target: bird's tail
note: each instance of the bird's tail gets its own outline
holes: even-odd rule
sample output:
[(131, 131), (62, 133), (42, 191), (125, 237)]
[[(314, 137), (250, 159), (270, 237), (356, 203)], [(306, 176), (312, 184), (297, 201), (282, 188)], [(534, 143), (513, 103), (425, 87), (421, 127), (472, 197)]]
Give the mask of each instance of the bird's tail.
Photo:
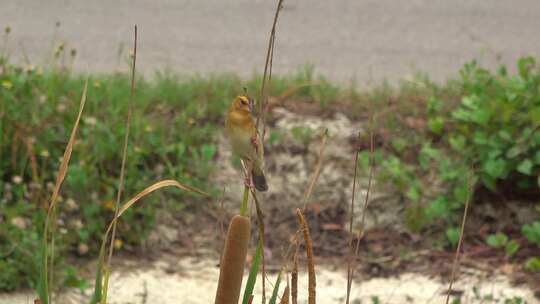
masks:
[(258, 166), (254, 166), (252, 172), (252, 178), (255, 188), (259, 191), (264, 192), (268, 190), (268, 187), (265, 175), (261, 168)]

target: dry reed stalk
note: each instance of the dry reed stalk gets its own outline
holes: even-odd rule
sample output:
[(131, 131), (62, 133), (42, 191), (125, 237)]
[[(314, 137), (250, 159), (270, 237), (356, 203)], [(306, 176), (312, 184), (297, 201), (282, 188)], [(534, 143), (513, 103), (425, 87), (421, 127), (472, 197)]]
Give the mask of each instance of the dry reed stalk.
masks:
[(450, 296), (452, 290), (453, 282), (454, 284), (456, 274), (459, 268), (459, 260), (462, 244), (465, 227), (469, 206), (472, 189), (473, 170), (470, 170), (467, 182), (468, 189), (467, 196), (465, 203), (465, 207), (461, 225), (460, 232), (460, 236), (456, 250), (452, 270), (451, 277), (446, 297), (446, 304), (450, 303), (449, 302)]
[(358, 148), (355, 154), (353, 185), (352, 188), (352, 194), (350, 210), (349, 235), (350, 233), (348, 245), (349, 247), (349, 251), (347, 259), (348, 263), (347, 272), (347, 285), (346, 304), (349, 304), (350, 298), (350, 293), (352, 285), (352, 266), (354, 253), (353, 246), (353, 227), (354, 209), (354, 205), (356, 190), (356, 185), (358, 166), (359, 151)]
[[(120, 206), (120, 202), (123, 190), (124, 185), (125, 171), (125, 166), (127, 159), (127, 150), (128, 146), (130, 129), (132, 113), (133, 109), (133, 99), (135, 91), (135, 74), (137, 51), (137, 24), (134, 27), (134, 41), (133, 56), (131, 73), (131, 77), (130, 96), (128, 104), (128, 111), (126, 121), (126, 131), (124, 139), (122, 155), (121, 167), (118, 188), (115, 206), (115, 219), (118, 215)], [(116, 234), (116, 220), (113, 225), (110, 242), (108, 260), (107, 258), (106, 267), (108, 268), (112, 259), (114, 248), (114, 242)]]
[(297, 209), (296, 211), (301, 228), (304, 236), (304, 240), (306, 245), (306, 250), (308, 269), (308, 304), (316, 304), (316, 279), (314, 262), (314, 258), (312, 240), (310, 236), (309, 228), (306, 222), (303, 214), (301, 210)]
[(288, 283), (284, 290), (281, 299), (280, 304), (289, 304), (289, 286)]
[(302, 201), (302, 206), (303, 204), (302, 210), (305, 211), (306, 206), (309, 199), (316, 183), (320, 174), (320, 173), (322, 166), (323, 159), (326, 142), (328, 135), (328, 129), (325, 129), (322, 135), (321, 142), (319, 150), (318, 157), (314, 172), (313, 173), (311, 177), (310, 182), (306, 191), (304, 194)]
[(298, 258), (299, 244), (297, 239), (295, 239), (295, 252), (293, 258), (293, 267), (291, 275), (291, 288), (292, 304), (297, 304), (298, 292)]
[(259, 233), (259, 237), (263, 246), (263, 254), (261, 255), (262, 273), (262, 277), (261, 281), (262, 287), (262, 304), (266, 303), (266, 288), (265, 290), (266, 282), (266, 268), (264, 250), (264, 236), (265, 232), (264, 221), (264, 216), (258, 199), (256, 193), (253, 188), (250, 188), (254, 202), (255, 202), (257, 218)]
[(244, 269), (248, 248), (250, 237), (250, 230), (251, 226), (249, 218), (244, 216), (236, 215), (231, 220), (220, 265), (220, 273), (216, 295), (215, 304), (237, 304), (239, 299), (243, 276)]
[(373, 175), (374, 169), (374, 140), (373, 123), (374, 117), (372, 114), (370, 117), (370, 167), (368, 183), (364, 204), (362, 211), (362, 216), (361, 221), (360, 228), (358, 232), (355, 247), (354, 254), (350, 261), (351, 262), (348, 267), (347, 282), (347, 294), (346, 299), (348, 304), (349, 299), (350, 295), (350, 291), (352, 287), (352, 283), (354, 276), (354, 271), (356, 264), (356, 257), (358, 256), (360, 240), (362, 239), (364, 235), (365, 219), (366, 211), (369, 205), (369, 196), (372, 184)]
[[(87, 77), (80, 102), (79, 111), (63, 155), (62, 159), (49, 205), (43, 235), (43, 244), (48, 244), (48, 240), (49, 228), (51, 224), (54, 225), (56, 220), (55, 213), (57, 200), (61, 186), (67, 174), (70, 160), (77, 131), (86, 101), (88, 85), (88, 79)], [(42, 289), (47, 293), (48, 297), (39, 299), (47, 303), (44, 304), (51, 303), (51, 294), (48, 287), (53, 285), (53, 276), (52, 271), (54, 263), (54, 254), (51, 252), (50, 265), (51, 273), (48, 272), (48, 259), (46, 249), (43, 257), (43, 270), (45, 276), (50, 276), (50, 281), (46, 279), (42, 282), (43, 284)], [(54, 233), (51, 239), (51, 248), (54, 248)]]

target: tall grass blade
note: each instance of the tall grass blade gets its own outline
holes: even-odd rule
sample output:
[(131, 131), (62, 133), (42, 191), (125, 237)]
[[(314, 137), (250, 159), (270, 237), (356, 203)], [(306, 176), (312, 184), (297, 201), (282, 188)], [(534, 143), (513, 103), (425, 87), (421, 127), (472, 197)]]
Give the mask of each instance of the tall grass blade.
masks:
[(280, 271), (276, 280), (269, 303), (270, 304), (276, 304), (279, 288), (281, 282), (281, 278), (282, 272)]
[[(50, 202), (42, 238), (42, 242), (40, 247), (41, 257), (40, 255), (41, 261), (39, 279), (37, 286), (38, 295), (42, 304), (47, 304), (51, 303), (51, 294), (49, 289), (48, 248), (49, 244), (48, 243), (49, 227), (50, 227), (55, 207), (62, 183), (66, 177), (76, 134), (86, 101), (88, 84), (88, 79), (87, 77), (79, 106), (79, 111), (63, 155)], [(51, 265), (52, 263), (52, 256), (51, 258)]]
[[(131, 122), (131, 118), (133, 109), (133, 100), (135, 89), (135, 73), (137, 49), (137, 24), (134, 27), (134, 45), (132, 65), (130, 96), (129, 100), (127, 117), (126, 122), (126, 128), (123, 147), (122, 156), (121, 167), (118, 188), (115, 206), (115, 219), (117, 216), (124, 186), (125, 170), (125, 166), (127, 159), (127, 152)], [(105, 281), (103, 289), (103, 293), (102, 304), (106, 304), (110, 271), (109, 270), (114, 249), (114, 243), (116, 235), (116, 220), (113, 225), (111, 238), (109, 248), (109, 252), (107, 260), (104, 268), (108, 270), (105, 272)]]
[(263, 244), (260, 237), (258, 243), (256, 250), (252, 265), (249, 273), (245, 288), (243, 297), (242, 304), (248, 304), (251, 296), (252, 296), (255, 285), (259, 267), (260, 266), (263, 249)]
[[(207, 197), (211, 197), (211, 195), (194, 187), (182, 184), (175, 180), (162, 180), (146, 188), (125, 203), (119, 208), (117, 216), (115, 216), (109, 225), (103, 237), (98, 264), (98, 269), (96, 275), (96, 283), (94, 291), (94, 295), (91, 302), (92, 304), (96, 304), (103, 300), (103, 290), (105, 281), (103, 277), (103, 267), (105, 259), (105, 247), (111, 231), (115, 222), (121, 217), (123, 213), (131, 207), (138, 201), (147, 195), (159, 189), (166, 187), (175, 187), (190, 192), (199, 194)], [(108, 272), (111, 269), (107, 269)]]
[(92, 304), (96, 304), (100, 302), (102, 297), (102, 293), (103, 271), (103, 263), (105, 250), (105, 242), (103, 242), (100, 250), (98, 262), (97, 267), (95, 282), (94, 288), (94, 292), (90, 302)]

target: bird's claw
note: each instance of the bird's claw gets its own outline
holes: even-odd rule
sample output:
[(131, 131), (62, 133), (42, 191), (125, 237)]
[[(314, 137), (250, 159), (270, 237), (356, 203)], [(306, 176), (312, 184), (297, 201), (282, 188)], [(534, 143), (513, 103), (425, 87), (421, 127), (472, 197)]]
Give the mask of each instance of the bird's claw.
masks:
[(258, 145), (257, 138), (258, 137), (255, 136), (251, 137), (251, 142), (253, 146), (254, 146), (257, 151), (258, 149)]
[(247, 176), (246, 176), (244, 180), (244, 182), (245, 186), (251, 189), (254, 189), (254, 184), (252, 182), (251, 177)]

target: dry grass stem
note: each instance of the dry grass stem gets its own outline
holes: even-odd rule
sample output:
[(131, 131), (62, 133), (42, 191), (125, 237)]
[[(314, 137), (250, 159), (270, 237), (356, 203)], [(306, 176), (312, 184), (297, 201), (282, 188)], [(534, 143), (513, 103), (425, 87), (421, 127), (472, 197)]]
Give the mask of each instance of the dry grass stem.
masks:
[[(130, 95), (128, 105), (128, 111), (126, 121), (126, 127), (123, 145), (122, 157), (118, 188), (115, 206), (115, 214), (114, 218), (118, 217), (120, 202), (124, 186), (125, 170), (125, 166), (127, 159), (127, 151), (128, 147), (132, 113), (133, 109), (133, 99), (135, 91), (135, 72), (136, 68), (137, 46), (137, 24), (134, 27), (134, 41), (133, 56), (131, 72), (131, 80)], [(109, 270), (114, 250), (114, 243), (116, 235), (116, 221), (113, 221), (113, 225), (109, 247), (108, 257), (104, 267)], [(108, 287), (106, 283), (104, 290), (104, 296), (101, 302), (106, 304)], [(107, 271), (105, 282), (108, 283), (108, 277), (109, 271)]]
[(287, 282), (287, 285), (284, 290), (281, 299), (280, 304), (289, 304), (289, 286)]
[(347, 285), (346, 304), (349, 304), (350, 298), (350, 293), (352, 285), (352, 272), (351, 274), (352, 267), (354, 250), (353, 249), (353, 229), (354, 209), (354, 205), (356, 190), (357, 176), (358, 166), (359, 150), (357, 149), (355, 154), (353, 183), (352, 190), (352, 195), (350, 209), (349, 235), (349, 240), (348, 244), (349, 248), (349, 251), (347, 259), (348, 264), (347, 271)]
[[(70, 137), (65, 149), (60, 166), (53, 191), (50, 201), (44, 228), (43, 239), (44, 244), (48, 243), (49, 228), (51, 224), (55, 225), (56, 218), (54, 215), (58, 196), (62, 184), (67, 174), (67, 173), (75, 139), (77, 130), (80, 122), (86, 101), (88, 85), (88, 79), (87, 77), (81, 98), (78, 114), (71, 132)], [(44, 271), (45, 275), (49, 275), (50, 279), (44, 281), (45, 286), (43, 286), (47, 292), (49, 297), (47, 300), (51, 304), (51, 293), (48, 287), (53, 285), (53, 276), (54, 254), (51, 254), (50, 265), (50, 275), (48, 271), (48, 261), (47, 254), (45, 251), (44, 262)], [(54, 237), (51, 240), (51, 248), (54, 248)]]
[(316, 183), (318, 179), (322, 167), (324, 152), (328, 135), (328, 129), (325, 129), (321, 137), (321, 142), (319, 150), (318, 157), (314, 172), (312, 174), (309, 185), (304, 194), (302, 201), (302, 206), (303, 204), (302, 210), (305, 211), (306, 206), (309, 199)]
[(473, 177), (473, 171), (471, 170), (468, 177), (467, 184), (468, 187), (467, 196), (465, 203), (465, 207), (460, 230), (460, 235), (454, 258), (451, 275), (450, 281), (446, 297), (446, 304), (450, 303), (449, 302), (450, 296), (452, 289), (453, 284), (455, 280), (456, 275), (459, 269), (459, 260), (463, 239), (466, 221), (468, 213), (469, 205), (472, 191)]
[(260, 204), (255, 191), (251, 188), (252, 197), (255, 203), (257, 218), (259, 233), (259, 237), (263, 246), (263, 255), (262, 253), (261, 258), (262, 270), (261, 268), (262, 276), (261, 282), (262, 286), (262, 304), (266, 303), (266, 288), (265, 290), (266, 282), (266, 267), (264, 251), (264, 238), (265, 232), (264, 219), (264, 215), (261, 208)]
[[(259, 114), (257, 117), (256, 125), (258, 130), (260, 130), (260, 126), (261, 120), (263, 125), (263, 131), (261, 135), (261, 142), (264, 142), (264, 138), (266, 131), (265, 112), (267, 103), (268, 93), (268, 87), (270, 83), (273, 58), (273, 52), (275, 40), (276, 27), (278, 18), (283, 4), (283, 0), (278, 0), (278, 2), (275, 13), (269, 39), (266, 57), (265, 61), (265, 65), (262, 82), (261, 92), (259, 100), (258, 109)], [(262, 155), (264, 149), (262, 146)]]
[(301, 210), (298, 209), (296, 210), (299, 222), (304, 236), (304, 240), (306, 245), (306, 251), (308, 267), (308, 304), (316, 304), (316, 279), (315, 270), (313, 249), (312, 240), (310, 234), (309, 227), (306, 222), (303, 214)]
[(348, 303), (350, 296), (350, 292), (352, 287), (352, 283), (354, 276), (354, 270), (356, 266), (356, 259), (358, 255), (360, 242), (364, 235), (365, 225), (365, 221), (366, 211), (369, 205), (369, 195), (371, 190), (374, 170), (374, 134), (373, 130), (374, 122), (373, 123), (374, 118), (372, 114), (370, 117), (370, 161), (369, 168), (368, 186), (366, 190), (366, 194), (364, 203), (362, 211), (362, 216), (359, 230), (357, 236), (355, 247), (354, 254), (350, 260), (350, 263), (348, 267), (347, 280), (347, 294), (346, 298)]
[(291, 290), (292, 304), (297, 304), (298, 296), (298, 260), (299, 244), (297, 239), (295, 237), (295, 252), (293, 258), (293, 267), (291, 275)]

